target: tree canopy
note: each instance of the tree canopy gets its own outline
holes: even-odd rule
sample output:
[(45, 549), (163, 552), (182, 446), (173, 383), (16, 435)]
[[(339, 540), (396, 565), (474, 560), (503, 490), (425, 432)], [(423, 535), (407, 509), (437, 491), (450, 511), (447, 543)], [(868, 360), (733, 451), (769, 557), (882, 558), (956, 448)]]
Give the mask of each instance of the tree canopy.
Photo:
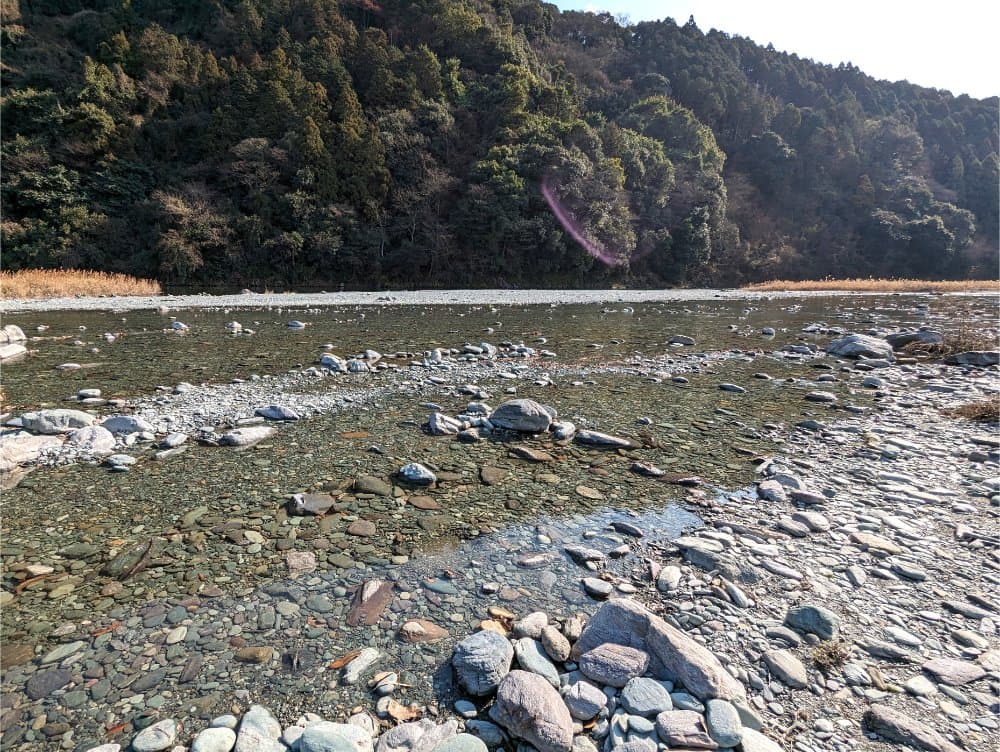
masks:
[(998, 103), (908, 84), (877, 81), (851, 65), (828, 66), (760, 46), (751, 40), (670, 20), (624, 26), (608, 14), (561, 12), (553, 5), (530, 0), (3, 0), (3, 263), (7, 268), (73, 266), (155, 277), (170, 285), (233, 285), (387, 287), (726, 284), (777, 276), (996, 276), (998, 260)]

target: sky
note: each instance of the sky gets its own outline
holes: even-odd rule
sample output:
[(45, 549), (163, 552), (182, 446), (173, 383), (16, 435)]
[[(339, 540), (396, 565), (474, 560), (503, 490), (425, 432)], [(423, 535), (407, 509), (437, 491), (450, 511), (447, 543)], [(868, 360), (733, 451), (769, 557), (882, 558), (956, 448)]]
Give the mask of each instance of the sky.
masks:
[(807, 0), (553, 0), (560, 8), (628, 15), (632, 22), (669, 17), (682, 26), (692, 14), (703, 33), (713, 29), (749, 38), (762, 45), (773, 44), (776, 49), (827, 64), (850, 62), (875, 79), (904, 80), (926, 87), (943, 89), (980, 98), (1000, 95), (1000, 4), (994, 0), (952, 0), (932, 3), (925, 0), (827, 0), (818, 3)]

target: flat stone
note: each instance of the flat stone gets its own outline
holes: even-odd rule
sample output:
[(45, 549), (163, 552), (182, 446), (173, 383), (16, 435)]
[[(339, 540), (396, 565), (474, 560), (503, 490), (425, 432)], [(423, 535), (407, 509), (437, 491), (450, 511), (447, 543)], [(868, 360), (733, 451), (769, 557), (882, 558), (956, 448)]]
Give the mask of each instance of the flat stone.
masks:
[(946, 658), (935, 658), (923, 664), (922, 669), (933, 675), (939, 682), (952, 686), (960, 686), (972, 682), (977, 681), (985, 676), (986, 672), (982, 666), (970, 662)]
[(904, 550), (891, 541), (883, 537), (862, 531), (852, 533), (850, 537), (852, 541), (864, 550), (869, 551), (873, 551), (885, 554), (899, 554)]
[(833, 639), (837, 634), (839, 630), (840, 619), (835, 613), (824, 607), (813, 604), (805, 604), (798, 607), (790, 609), (786, 612), (785, 623), (792, 628), (805, 632), (814, 634), (825, 640)]
[(961, 752), (959, 747), (949, 742), (940, 734), (929, 726), (901, 712), (882, 704), (874, 704), (863, 714), (862, 723), (866, 729), (891, 741), (935, 752)]
[(373, 476), (360, 476), (355, 481), (353, 485), (353, 490), (357, 493), (369, 493), (386, 497), (391, 496), (393, 492), (392, 485), (383, 479)]
[(73, 641), (75, 642), (65, 643), (54, 648), (43, 656), (39, 662), (43, 665), (58, 662), (72, 655), (86, 647), (86, 643), (82, 641)]
[(273, 648), (269, 646), (247, 646), (237, 650), (234, 657), (238, 661), (246, 663), (262, 664), (270, 662), (273, 653)]
[(629, 680), (644, 674), (649, 664), (649, 654), (642, 650), (609, 642), (598, 646), (581, 655), (579, 661), (581, 672), (590, 679), (601, 684), (621, 688), (625, 686)]
[(637, 677), (628, 681), (622, 690), (621, 697), (622, 704), (628, 712), (644, 717), (653, 717), (662, 712), (673, 709), (672, 700), (668, 691), (661, 682), (645, 677)]
[(936, 693), (937, 689), (935, 684), (922, 675), (916, 675), (907, 680), (903, 685), (907, 692), (919, 697), (928, 696)]
[(717, 749), (718, 745), (710, 736), (702, 715), (694, 711), (684, 710), (673, 710), (660, 713), (656, 718), (656, 731), (661, 741), (671, 748), (688, 749)]
[(404, 623), (397, 633), (398, 638), (403, 641), (411, 644), (415, 643), (434, 642), (445, 638), (449, 636), (449, 631), (426, 619), (414, 619)]
[(440, 504), (433, 498), (429, 496), (410, 496), (407, 500), (408, 503), (415, 508), (422, 510), (435, 511), (441, 508)]
[(299, 752), (373, 752), (374, 745), (371, 733), (356, 725), (348, 723), (335, 723), (327, 721), (318, 721), (307, 726), (299, 738), (296, 747)]
[(360, 537), (369, 537), (377, 534), (377, 527), (373, 522), (362, 519), (358, 519), (351, 523), (346, 530), (347, 534)]
[(765, 662), (772, 674), (781, 682), (793, 688), (804, 688), (808, 686), (808, 676), (804, 665), (790, 652), (786, 650), (771, 650), (764, 654)]

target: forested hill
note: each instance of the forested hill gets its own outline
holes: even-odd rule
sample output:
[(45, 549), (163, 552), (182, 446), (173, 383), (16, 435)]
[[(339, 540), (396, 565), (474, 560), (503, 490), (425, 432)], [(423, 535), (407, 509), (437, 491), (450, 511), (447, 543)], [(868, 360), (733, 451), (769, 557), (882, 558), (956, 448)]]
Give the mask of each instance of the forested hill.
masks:
[(175, 284), (292, 287), (568, 286), (726, 284), (769, 277), (879, 276), (996, 276), (998, 242), (998, 103), (902, 83), (878, 82), (852, 66), (830, 67), (765, 48), (747, 39), (668, 20), (622, 27), (611, 16), (569, 12), (532, 0), (1, 0), (3, 21), (3, 265), (7, 268), (69, 266), (127, 272)]

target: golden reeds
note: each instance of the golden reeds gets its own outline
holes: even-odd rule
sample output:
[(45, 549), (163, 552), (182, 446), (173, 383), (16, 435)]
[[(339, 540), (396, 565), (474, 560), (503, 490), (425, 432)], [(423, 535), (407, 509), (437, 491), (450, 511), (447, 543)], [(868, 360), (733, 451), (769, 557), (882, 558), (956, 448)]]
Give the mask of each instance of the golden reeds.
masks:
[(142, 279), (123, 274), (81, 270), (30, 269), (13, 272), (0, 271), (0, 299), (31, 299), (78, 296), (123, 296), (127, 295), (148, 296), (161, 294), (161, 286), (154, 280)]
[(793, 280), (777, 280), (746, 285), (741, 289), (759, 292), (775, 292), (786, 291), (797, 292), (820, 291), (879, 292), (955, 292), (1000, 291), (1000, 280), (945, 280), (941, 281), (908, 279), (870, 279), (857, 278), (853, 279)]

